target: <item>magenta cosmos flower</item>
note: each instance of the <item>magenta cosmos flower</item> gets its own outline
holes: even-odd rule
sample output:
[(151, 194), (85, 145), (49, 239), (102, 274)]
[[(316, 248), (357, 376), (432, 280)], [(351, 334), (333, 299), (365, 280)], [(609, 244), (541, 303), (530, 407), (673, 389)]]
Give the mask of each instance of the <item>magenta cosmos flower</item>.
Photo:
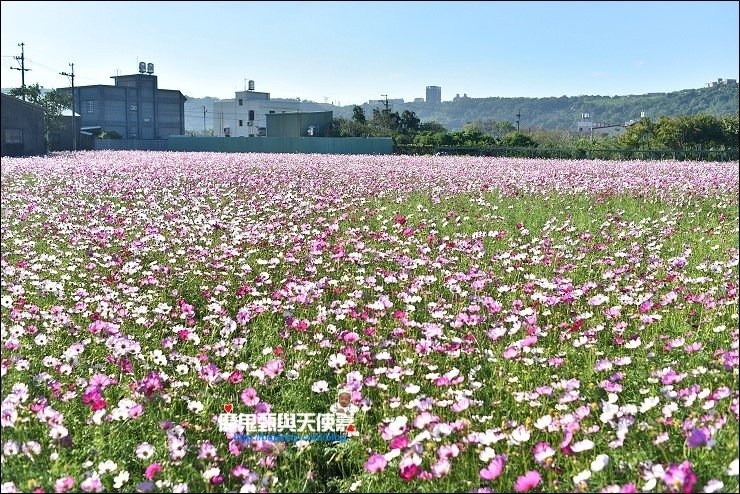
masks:
[(516, 482), (514, 485), (514, 490), (517, 492), (525, 492), (530, 490), (537, 486), (541, 482), (541, 478), (540, 474), (536, 471), (528, 471), (526, 474), (518, 477)]
[(154, 478), (156, 474), (160, 472), (162, 469), (161, 465), (157, 463), (153, 463), (148, 466), (145, 471), (145, 477), (150, 480)]

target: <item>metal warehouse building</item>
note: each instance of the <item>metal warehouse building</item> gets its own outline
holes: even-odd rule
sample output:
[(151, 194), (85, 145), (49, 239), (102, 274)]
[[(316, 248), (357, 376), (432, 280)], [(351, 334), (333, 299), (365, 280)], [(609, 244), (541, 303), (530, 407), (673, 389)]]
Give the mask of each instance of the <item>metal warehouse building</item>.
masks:
[(327, 111), (323, 112), (298, 112), (266, 114), (266, 131), (267, 137), (328, 137), (333, 117), (333, 111)]
[(45, 128), (45, 120), (44, 109), (40, 106), (2, 93), (0, 115), (2, 136), (1, 151), (1, 156), (20, 156), (41, 155), (46, 153)]

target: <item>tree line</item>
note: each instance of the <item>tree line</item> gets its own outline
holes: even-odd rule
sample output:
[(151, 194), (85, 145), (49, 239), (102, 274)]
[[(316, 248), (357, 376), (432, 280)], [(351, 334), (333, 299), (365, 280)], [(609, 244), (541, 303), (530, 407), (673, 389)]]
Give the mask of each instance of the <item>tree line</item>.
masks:
[(715, 116), (706, 114), (673, 116), (662, 116), (654, 121), (649, 118), (643, 118), (625, 128), (622, 134), (609, 136), (577, 135), (566, 131), (541, 129), (520, 131), (510, 122), (491, 119), (480, 119), (467, 123), (462, 130), (449, 131), (438, 122), (421, 122), (414, 112), (405, 109), (401, 114), (388, 108), (374, 109), (371, 117), (367, 118), (362, 107), (354, 106), (352, 118), (338, 117), (334, 119), (330, 135), (337, 137), (392, 137), (396, 147), (405, 149), (422, 148), (491, 148), (495, 147), (591, 150), (628, 150), (715, 151), (738, 152), (738, 114), (731, 116)]

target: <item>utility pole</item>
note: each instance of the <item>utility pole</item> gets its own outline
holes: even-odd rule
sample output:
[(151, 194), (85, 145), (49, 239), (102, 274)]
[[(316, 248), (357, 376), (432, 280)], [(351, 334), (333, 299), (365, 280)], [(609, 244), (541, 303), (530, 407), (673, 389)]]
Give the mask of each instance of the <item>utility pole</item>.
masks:
[(60, 72), (60, 75), (71, 77), (72, 99), (72, 112), (73, 134), (73, 150), (76, 151), (77, 149), (77, 130), (75, 114), (75, 104), (74, 81), (74, 63), (70, 63), (71, 70), (71, 74), (66, 72)]
[(517, 126), (517, 133), (519, 132), (520, 122), (521, 113), (521, 109), (518, 110), (520, 111), (516, 114), (515, 115), (517, 118), (517, 122), (516, 120)]
[(23, 101), (26, 101), (25, 80), (25, 72), (32, 69), (26, 69), (24, 63), (24, 44), (23, 42), (18, 45), (22, 48), (22, 53), (20, 57), (17, 56), (13, 57), (21, 62), (21, 68), (11, 67), (11, 69), (17, 70), (21, 71), (22, 79), (22, 97)]
[(389, 111), (389, 106), (388, 99), (387, 95), (381, 94), (381, 96), (385, 97), (385, 100), (379, 100), (379, 102), (384, 103), (386, 111)]
[(206, 115), (207, 111), (205, 106), (203, 106), (203, 116), (204, 132), (205, 134), (206, 128)]

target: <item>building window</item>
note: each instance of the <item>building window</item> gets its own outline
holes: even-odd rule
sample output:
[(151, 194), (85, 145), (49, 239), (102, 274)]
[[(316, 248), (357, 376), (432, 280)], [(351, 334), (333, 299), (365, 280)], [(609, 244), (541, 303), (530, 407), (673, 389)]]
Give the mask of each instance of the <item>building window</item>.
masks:
[(94, 101), (90, 100), (86, 102), (87, 112), (88, 113), (94, 113), (95, 109)]
[(23, 130), (6, 129), (4, 138), (6, 143), (11, 144), (23, 144)]
[(149, 117), (144, 117), (143, 120), (144, 123), (149, 123), (151, 120), (151, 118)]
[(255, 115), (254, 110), (250, 110), (249, 109), (248, 120), (253, 121), (254, 121), (255, 118), (254, 117)]
[(239, 121), (238, 119), (238, 124), (241, 128), (243, 125), (243, 120), (241, 119)]
[(130, 110), (133, 111), (137, 111), (137, 105), (130, 105)]
[(268, 112), (271, 114), (274, 114), (276, 112), (272, 110)]
[(240, 98), (238, 101), (239, 106), (243, 106), (243, 99)]

